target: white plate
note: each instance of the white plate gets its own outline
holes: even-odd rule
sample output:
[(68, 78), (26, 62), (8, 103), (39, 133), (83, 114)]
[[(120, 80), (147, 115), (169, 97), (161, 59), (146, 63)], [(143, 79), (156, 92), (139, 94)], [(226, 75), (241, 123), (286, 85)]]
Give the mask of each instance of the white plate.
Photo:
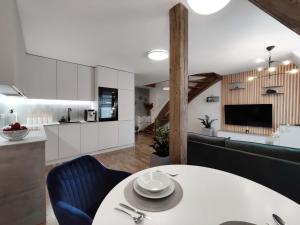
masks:
[(175, 184), (171, 179), (170, 182), (170, 186), (166, 189), (160, 192), (150, 192), (142, 189), (137, 183), (137, 178), (133, 183), (133, 188), (136, 193), (141, 196), (146, 198), (153, 199), (160, 199), (165, 198), (171, 195), (175, 190)]
[(169, 188), (170, 184), (171, 184), (171, 180), (168, 175), (165, 174), (161, 172), (154, 171), (152, 172), (148, 172), (143, 174), (139, 177), (136, 180), (136, 182), (140, 188), (146, 191), (151, 192), (160, 192), (168, 188)]

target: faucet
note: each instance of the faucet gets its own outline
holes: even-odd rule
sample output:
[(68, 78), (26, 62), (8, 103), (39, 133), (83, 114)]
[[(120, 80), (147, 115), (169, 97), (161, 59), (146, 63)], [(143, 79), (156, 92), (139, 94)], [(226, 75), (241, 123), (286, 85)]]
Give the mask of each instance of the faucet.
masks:
[(72, 110), (71, 108), (68, 108), (68, 115), (67, 122), (70, 122), (71, 121), (71, 117), (70, 114)]

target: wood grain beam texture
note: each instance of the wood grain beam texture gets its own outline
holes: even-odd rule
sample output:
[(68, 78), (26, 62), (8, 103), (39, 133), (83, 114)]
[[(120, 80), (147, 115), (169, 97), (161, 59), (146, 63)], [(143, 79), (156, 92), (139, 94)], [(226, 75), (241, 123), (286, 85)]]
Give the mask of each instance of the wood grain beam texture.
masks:
[(248, 0), (252, 3), (267, 13), (287, 27), (294, 31), (295, 32), (300, 35), (300, 0)]
[(185, 164), (187, 156), (187, 126), (188, 92), (188, 10), (183, 4), (179, 3), (169, 10), (170, 28), (170, 135), (170, 159), (173, 164)]

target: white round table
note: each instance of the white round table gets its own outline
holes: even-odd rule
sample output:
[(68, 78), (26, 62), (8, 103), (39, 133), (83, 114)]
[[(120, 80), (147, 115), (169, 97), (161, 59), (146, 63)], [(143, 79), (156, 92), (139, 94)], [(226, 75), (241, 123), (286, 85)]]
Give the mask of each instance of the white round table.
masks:
[(113, 209), (120, 203), (128, 204), (124, 197), (124, 189), (128, 183), (146, 171), (154, 171), (158, 170), (166, 172), (180, 174), (174, 178), (180, 183), (183, 189), (183, 197), (180, 203), (175, 207), (169, 210), (161, 212), (146, 212), (147, 216), (152, 220), (146, 219), (141, 224), (158, 225), (218, 225), (224, 222), (231, 221), (243, 221), (260, 225), (275, 225), (271, 215), (274, 213), (280, 216), (286, 223), (286, 225), (300, 225), (300, 205), (278, 193), (267, 188), (261, 185), (246, 179), (226, 172), (198, 166), (173, 165), (148, 169), (134, 174), (121, 182), (109, 193), (100, 206), (95, 216), (93, 225), (130, 225), (134, 224), (133, 220), (128, 216)]

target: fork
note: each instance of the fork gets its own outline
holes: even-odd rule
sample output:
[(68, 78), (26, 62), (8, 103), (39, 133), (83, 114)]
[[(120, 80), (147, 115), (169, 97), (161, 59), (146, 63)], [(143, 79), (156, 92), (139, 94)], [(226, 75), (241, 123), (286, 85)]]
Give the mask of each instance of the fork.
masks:
[(134, 220), (135, 224), (138, 224), (142, 222), (144, 218), (144, 216), (140, 214), (138, 215), (140, 216), (134, 216), (126, 211), (122, 209), (115, 207), (117, 208), (113, 208), (116, 210), (122, 212), (126, 214), (132, 218)]
[(136, 213), (139, 215), (145, 216), (143, 217), (150, 220), (152, 219), (145, 214), (145, 213), (138, 210), (134, 208), (123, 203), (119, 203), (120, 206)]

